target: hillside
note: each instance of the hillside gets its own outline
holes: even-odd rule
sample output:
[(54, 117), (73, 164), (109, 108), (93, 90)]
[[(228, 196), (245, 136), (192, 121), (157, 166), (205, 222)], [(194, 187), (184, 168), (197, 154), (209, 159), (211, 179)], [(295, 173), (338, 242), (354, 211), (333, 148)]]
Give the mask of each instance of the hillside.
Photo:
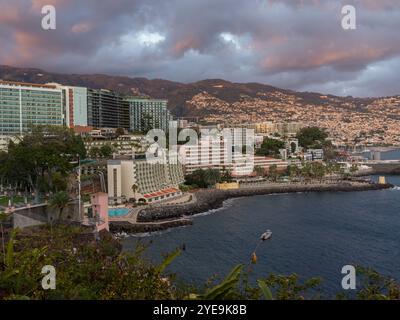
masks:
[[(302, 104), (326, 104), (326, 98), (321, 98), (322, 95), (318, 93), (296, 92), (277, 88), (267, 85), (256, 83), (234, 83), (219, 79), (209, 79), (187, 84), (159, 79), (134, 78), (119, 76), (113, 76), (101, 74), (84, 75), (78, 74), (64, 74), (50, 73), (43, 70), (31, 68), (19, 68), (7, 66), (0, 66), (0, 79), (38, 83), (42, 83), (55, 82), (67, 85), (82, 86), (93, 88), (103, 88), (117, 91), (126, 94), (144, 94), (156, 98), (165, 98), (169, 100), (169, 107), (172, 113), (177, 116), (201, 116), (208, 113), (208, 110), (199, 111), (192, 107), (193, 103), (190, 103), (193, 97), (206, 92), (213, 97), (229, 104), (241, 101), (247, 98), (257, 98), (263, 100), (276, 101), (277, 97), (270, 94), (273, 93), (280, 93), (284, 95), (293, 96), (297, 97)], [(342, 98), (336, 98), (342, 101), (355, 100), (360, 99)], [(364, 98), (358, 102), (362, 104)], [(328, 96), (334, 99), (334, 96)]]
[(373, 145), (400, 145), (400, 96), (377, 98), (364, 98), (342, 97), (317, 93), (286, 90), (259, 83), (234, 83), (219, 79), (209, 79), (187, 84), (159, 79), (134, 78), (99, 74), (88, 75), (51, 73), (37, 69), (0, 66), (0, 79), (38, 83), (55, 82), (68, 85), (110, 89), (125, 94), (137, 95), (142, 94), (157, 98), (164, 98), (169, 100), (168, 107), (175, 117), (184, 117), (205, 123), (226, 123), (230, 125), (271, 121), (276, 123), (285, 122), (295, 122), (310, 126), (318, 126), (327, 130), (334, 142), (338, 145), (350, 145), (362, 143)]

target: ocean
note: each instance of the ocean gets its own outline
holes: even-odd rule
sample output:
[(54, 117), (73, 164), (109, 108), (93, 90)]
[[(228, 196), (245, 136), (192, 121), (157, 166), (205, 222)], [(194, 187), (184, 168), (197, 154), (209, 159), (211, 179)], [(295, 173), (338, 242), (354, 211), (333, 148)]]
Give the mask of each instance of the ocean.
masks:
[(318, 276), (323, 279), (321, 286), (323, 294), (328, 298), (341, 291), (342, 266), (349, 264), (371, 267), (383, 274), (390, 276), (400, 281), (400, 176), (387, 176), (387, 181), (395, 185), (394, 189), (360, 192), (339, 192), (286, 194), (258, 196), (227, 200), (223, 208), (195, 216), (193, 225), (139, 237), (135, 236), (124, 239), (123, 244), (124, 250), (132, 250), (138, 241), (149, 244), (146, 256), (155, 262), (161, 261), (164, 253), (172, 252), (175, 248), (185, 246), (185, 251), (169, 266), (168, 271), (178, 274), (178, 279), (197, 284), (202, 284), (214, 274), (222, 278), (238, 263), (247, 264), (258, 242), (259, 236), (269, 228), (273, 233), (272, 240), (261, 243), (257, 250), (258, 263), (253, 266), (252, 280), (265, 277), (271, 272), (288, 275), (296, 272), (303, 280)]

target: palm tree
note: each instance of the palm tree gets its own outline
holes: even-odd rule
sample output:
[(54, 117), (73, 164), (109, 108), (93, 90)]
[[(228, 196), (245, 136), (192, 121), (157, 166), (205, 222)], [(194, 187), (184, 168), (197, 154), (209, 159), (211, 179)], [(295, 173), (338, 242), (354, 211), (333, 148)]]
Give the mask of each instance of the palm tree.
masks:
[(258, 165), (254, 167), (254, 172), (255, 172), (257, 176), (262, 176), (265, 172), (264, 168), (262, 168), (262, 167)]
[(134, 194), (135, 202), (136, 200), (136, 192), (138, 189), (138, 185), (134, 184), (131, 186), (131, 188)]
[(59, 211), (58, 217), (59, 219), (62, 215), (63, 210), (66, 208), (70, 200), (69, 196), (65, 191), (61, 191), (54, 194), (49, 203), (49, 206), (54, 209), (58, 209)]
[(270, 166), (269, 165), (269, 170), (268, 174), (271, 179), (273, 182), (277, 182), (278, 177), (278, 173), (277, 166), (278, 165), (274, 164)]

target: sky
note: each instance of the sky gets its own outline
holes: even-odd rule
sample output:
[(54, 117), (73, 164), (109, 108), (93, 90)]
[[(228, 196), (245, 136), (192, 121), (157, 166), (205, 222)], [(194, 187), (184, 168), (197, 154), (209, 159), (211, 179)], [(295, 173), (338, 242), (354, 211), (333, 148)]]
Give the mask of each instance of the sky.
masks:
[[(159, 78), (183, 82), (193, 82), (205, 79), (218, 78), (236, 82), (258, 82), (288, 89), (364, 97), (400, 94), (400, 0), (180, 0), (0, 0), (0, 64), (21, 67), (33, 67), (52, 72), (69, 73), (100, 73), (138, 77)], [(343, 17), (341, 10), (344, 5), (353, 5), (356, 10), (356, 30), (343, 30), (341, 21)], [(56, 30), (46, 30), (42, 29), (42, 8), (46, 5), (53, 5), (56, 10)]]

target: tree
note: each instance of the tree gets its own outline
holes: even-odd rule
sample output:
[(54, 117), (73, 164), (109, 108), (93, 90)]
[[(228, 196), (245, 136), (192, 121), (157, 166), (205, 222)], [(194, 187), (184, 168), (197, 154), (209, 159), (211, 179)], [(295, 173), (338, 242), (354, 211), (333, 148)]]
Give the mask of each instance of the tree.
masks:
[(98, 158), (101, 154), (100, 148), (95, 146), (94, 146), (90, 148), (89, 155), (92, 158)]
[(159, 124), (158, 120), (154, 120), (153, 116), (147, 113), (144, 113), (140, 121), (141, 131), (142, 134), (147, 134), (150, 130), (159, 128)]
[(220, 173), (218, 170), (210, 169), (206, 169), (204, 173), (204, 179), (207, 186), (212, 186), (221, 181), (221, 177), (222, 178)]
[(58, 218), (61, 218), (64, 210), (67, 207), (70, 200), (69, 196), (65, 191), (62, 191), (55, 193), (51, 199), (50, 198), (49, 206), (54, 209), (56, 209), (59, 211), (58, 214)]
[(284, 142), (280, 140), (268, 138), (269, 137), (265, 138), (259, 150), (257, 150), (256, 154), (260, 156), (269, 156), (278, 157), (281, 155), (280, 154), (279, 150), (283, 148), (284, 148)]
[(272, 181), (276, 182), (278, 177), (277, 165), (276, 164), (272, 164), (274, 165), (269, 166), (269, 170), (268, 174)]
[(65, 178), (71, 173), (78, 156), (82, 159), (86, 156), (85, 148), (81, 137), (68, 128), (56, 126), (36, 126), (31, 128), (31, 132), (22, 137), (16, 142), (10, 142), (8, 148), (8, 153), (0, 156), (0, 179), (14, 185), (33, 190), (35, 193), (37, 202), (40, 193), (49, 191), (46, 189), (54, 190), (54, 177), (56, 173), (60, 174)]
[(216, 182), (231, 182), (232, 180), (232, 175), (230, 170), (225, 167), (223, 167), (222, 172), (220, 176), (220, 177), (219, 181)]
[(350, 172), (351, 174), (355, 174), (358, 170), (358, 166), (356, 164), (352, 164), (352, 166), (350, 168)]
[(325, 172), (325, 167), (322, 163), (318, 162), (311, 164), (312, 171), (312, 175), (313, 177), (322, 181), (322, 180), (325, 175), (326, 171)]
[(67, 180), (61, 173), (57, 172), (56, 171), (53, 175), (53, 189), (52, 191), (56, 192), (63, 191), (67, 190), (68, 185)]
[(258, 165), (254, 167), (254, 172), (255, 172), (257, 176), (263, 176), (265, 172), (265, 170), (260, 166)]
[(212, 169), (203, 170), (201, 169), (197, 169), (199, 170), (195, 170), (192, 174), (187, 175), (185, 178), (185, 182), (187, 185), (191, 185), (196, 186), (200, 188), (207, 188), (214, 185), (219, 182), (221, 181), (221, 175), (219, 171), (220, 170)]
[(297, 137), (298, 140), (300, 145), (306, 149), (311, 148), (322, 148), (324, 144), (326, 139), (328, 136), (326, 132), (317, 127), (305, 127), (307, 128), (303, 128), (298, 132)]
[(116, 132), (117, 137), (118, 137), (125, 134), (125, 130), (122, 128), (118, 128), (117, 127)]
[(293, 154), (296, 152), (297, 146), (295, 142), (292, 142), (290, 145), (292, 155)]
[(137, 184), (133, 184), (131, 187), (132, 190), (134, 194), (135, 202), (137, 200), (136, 197), (136, 193), (138, 189), (138, 185)]
[(100, 153), (103, 158), (109, 158), (112, 154), (113, 150), (111, 146), (107, 144), (106, 144), (100, 147)]
[(287, 168), (287, 172), (288, 176), (292, 179), (298, 176), (299, 174), (299, 168), (295, 165), (289, 165)]

